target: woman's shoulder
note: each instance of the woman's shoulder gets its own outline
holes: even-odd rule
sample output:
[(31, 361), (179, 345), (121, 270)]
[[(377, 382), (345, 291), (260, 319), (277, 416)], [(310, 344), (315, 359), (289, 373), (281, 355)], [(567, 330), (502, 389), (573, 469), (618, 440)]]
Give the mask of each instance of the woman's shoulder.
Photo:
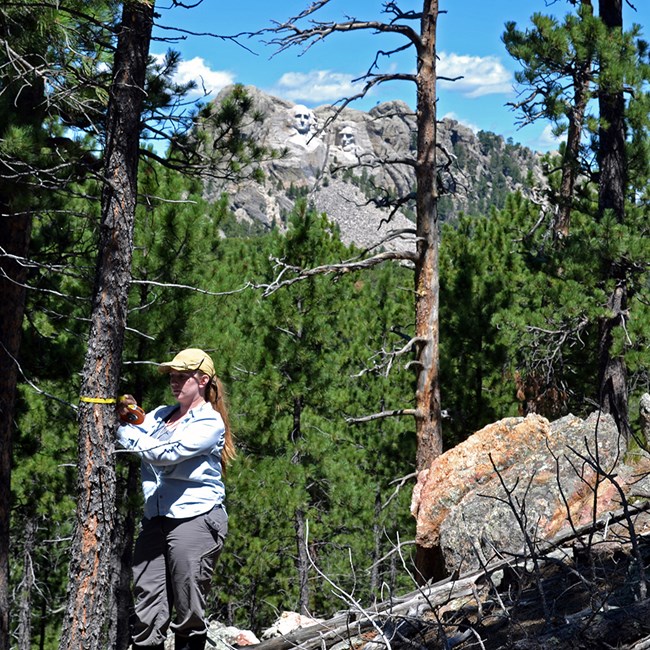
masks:
[(222, 420), (221, 414), (216, 410), (213, 407), (209, 402), (204, 402), (204, 403), (190, 410), (193, 417), (203, 419), (212, 419), (220, 421)]

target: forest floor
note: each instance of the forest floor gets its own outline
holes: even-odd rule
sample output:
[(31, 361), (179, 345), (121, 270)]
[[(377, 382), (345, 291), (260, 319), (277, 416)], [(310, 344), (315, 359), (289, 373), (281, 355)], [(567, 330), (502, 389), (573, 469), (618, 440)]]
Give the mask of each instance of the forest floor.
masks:
[(501, 560), (480, 571), (430, 585), (367, 611), (350, 611), (315, 626), (304, 628), (283, 637), (261, 642), (257, 650), (431, 650), (650, 650), (650, 533), (650, 514), (646, 509), (622, 522), (574, 535), (571, 541), (527, 558)]
[[(499, 587), (490, 587), (483, 596), (474, 597), (457, 609), (450, 608), (424, 645), (429, 648), (444, 648), (496, 650), (515, 649), (519, 650), (586, 649), (634, 648), (641, 641), (650, 637), (650, 599), (647, 594), (646, 577), (639, 570), (639, 565), (625, 544), (612, 543), (601, 547), (576, 562), (547, 558), (536, 567), (507, 571)], [(650, 539), (641, 539), (638, 549), (646, 567), (650, 558)]]
[[(650, 649), (650, 574), (650, 535), (628, 535), (628, 526), (619, 524), (608, 530), (605, 540), (602, 534), (579, 537), (569, 546), (527, 561), (513, 564), (477, 582), (474, 593), (426, 613), (432, 625), (418, 638), (409, 638), (407, 643), (392, 643), (392, 648), (416, 645), (430, 649), (480, 650), (609, 650), (613, 648), (632, 650)], [(647, 529), (648, 513), (642, 513), (635, 523), (635, 530)]]

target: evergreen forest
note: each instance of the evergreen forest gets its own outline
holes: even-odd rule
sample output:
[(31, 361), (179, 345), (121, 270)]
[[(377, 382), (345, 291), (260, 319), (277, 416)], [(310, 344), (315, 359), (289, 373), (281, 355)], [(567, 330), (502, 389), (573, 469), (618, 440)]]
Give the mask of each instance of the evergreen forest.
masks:
[[(414, 522), (409, 512), (418, 443), (412, 418), (368, 416), (413, 407), (416, 380), (412, 351), (405, 348), (415, 332), (413, 267), (400, 261), (305, 277), (272, 291), (281, 263), (287, 274), (357, 259), (363, 252), (340, 242), (336, 224), (301, 197), (283, 230), (266, 231), (237, 222), (226, 201), (206, 202), (203, 187), (210, 174), (241, 175), (274, 154), (241, 137), (242, 123), (259, 119), (241, 87), (223, 107), (208, 104), (172, 120), (173, 107), (188, 89), (172, 82), (179, 55), (170, 50), (164, 62), (149, 60), (141, 121), (126, 319), (119, 374), (119, 393), (131, 393), (146, 410), (170, 401), (169, 386), (155, 368), (185, 346), (209, 350), (227, 390), (238, 455), (226, 474), (230, 534), (218, 566), (209, 612), (215, 620), (260, 632), (285, 609), (325, 616), (343, 607), (329, 580), (361, 603), (370, 603), (413, 588)], [(588, 93), (576, 146), (571, 138), (544, 161), (548, 184), (544, 202), (494, 191), (492, 203), (477, 195), (468, 213), (439, 226), (439, 378), (443, 449), (449, 449), (491, 421), (536, 412), (552, 420), (569, 413), (583, 417), (602, 407), (614, 410), (631, 446), (645, 446), (638, 415), (639, 399), (650, 390), (650, 207), (648, 48), (638, 27), (625, 28), (608, 41), (603, 17), (587, 14), (588, 3), (571, 3), (564, 25), (536, 13), (528, 33), (509, 23), (503, 37), (509, 53), (521, 63), (520, 84), (534, 90), (530, 105), (517, 107), (526, 119), (547, 119), (560, 133), (574, 127), (576, 96), (561, 96), (581, 78)], [(0, 10), (1, 39), (12, 47), (0, 50), (0, 266), (3, 293), (0, 404), (3, 413), (1, 502), (4, 568), (0, 582), (8, 609), (8, 630), (0, 648), (58, 648), (69, 591), (70, 560), (79, 504), (80, 408), (105, 222), (102, 212), (106, 134), (110, 126), (110, 80), (123, 2), (67, 0), (57, 3), (7, 2)], [(116, 514), (111, 532), (110, 592), (104, 603), (112, 647), (123, 648), (131, 550), (141, 513), (138, 460), (113, 448), (105, 465), (93, 468), (99, 483), (114, 470)], [(608, 129), (617, 113), (602, 121), (603, 95), (623, 95), (623, 183), (619, 205), (605, 190)], [(614, 359), (624, 381), (625, 402), (603, 401), (601, 389)], [(216, 140), (207, 147), (196, 122), (211, 120)], [(164, 155), (150, 143), (169, 136)], [(493, 134), (481, 133), (487, 148)]]

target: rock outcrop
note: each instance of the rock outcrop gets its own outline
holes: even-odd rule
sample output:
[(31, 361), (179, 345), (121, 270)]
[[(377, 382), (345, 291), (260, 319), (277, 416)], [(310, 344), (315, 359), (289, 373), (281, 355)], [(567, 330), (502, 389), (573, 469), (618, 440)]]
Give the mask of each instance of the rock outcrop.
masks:
[(444, 573), (465, 571), (481, 567), (499, 557), (518, 557), (529, 551), (528, 545), (551, 539), (570, 529), (585, 525), (601, 515), (621, 508), (623, 499), (633, 499), (635, 494), (649, 493), (650, 460), (644, 454), (632, 465), (624, 462), (622, 442), (611, 416), (595, 413), (585, 420), (570, 415), (552, 423), (537, 414), (523, 418), (507, 418), (484, 428), (434, 461), (431, 468), (420, 473), (413, 495), (412, 512), (417, 520), (416, 543), (441, 555)]
[[(256, 107), (265, 117), (261, 124), (251, 125), (246, 135), (263, 145), (284, 153), (281, 157), (261, 163), (266, 179), (259, 184), (249, 180), (238, 183), (206, 180), (205, 191), (208, 199), (215, 200), (224, 192), (228, 194), (232, 211), (239, 221), (259, 223), (268, 228), (283, 228), (297, 198), (306, 197), (318, 210), (323, 211), (340, 227), (342, 240), (365, 248), (382, 242), (391, 230), (413, 230), (414, 203), (407, 204), (386, 223), (388, 213), (374, 205), (373, 199), (407, 196), (416, 186), (412, 164), (397, 161), (413, 160), (415, 151), (415, 115), (404, 102), (396, 101), (379, 104), (367, 112), (344, 108), (334, 121), (335, 108), (326, 104), (312, 110), (266, 94), (254, 87), (246, 87)], [(479, 198), (482, 202), (497, 188), (507, 191), (529, 191), (528, 181), (541, 184), (542, 175), (538, 155), (524, 148), (507, 144), (499, 136), (480, 137), (455, 120), (443, 119), (437, 128), (440, 147), (440, 180), (447, 194), (446, 201), (439, 205), (442, 220), (455, 218), (460, 212), (474, 209)], [(413, 235), (383, 244), (386, 249), (414, 247)], [(220, 102), (231, 90), (226, 87), (215, 101)], [(494, 163), (507, 152), (508, 164)]]

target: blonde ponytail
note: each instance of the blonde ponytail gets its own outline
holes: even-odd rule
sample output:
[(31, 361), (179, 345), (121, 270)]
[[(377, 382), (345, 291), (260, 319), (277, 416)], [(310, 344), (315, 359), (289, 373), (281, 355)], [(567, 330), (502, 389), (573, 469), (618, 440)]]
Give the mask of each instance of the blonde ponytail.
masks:
[(224, 444), (221, 460), (222, 462), (222, 471), (225, 475), (226, 466), (232, 462), (236, 456), (236, 449), (229, 421), (227, 399), (222, 383), (218, 377), (215, 375), (210, 378), (207, 386), (205, 395), (206, 401), (210, 402), (212, 408), (220, 414), (225, 425)]

